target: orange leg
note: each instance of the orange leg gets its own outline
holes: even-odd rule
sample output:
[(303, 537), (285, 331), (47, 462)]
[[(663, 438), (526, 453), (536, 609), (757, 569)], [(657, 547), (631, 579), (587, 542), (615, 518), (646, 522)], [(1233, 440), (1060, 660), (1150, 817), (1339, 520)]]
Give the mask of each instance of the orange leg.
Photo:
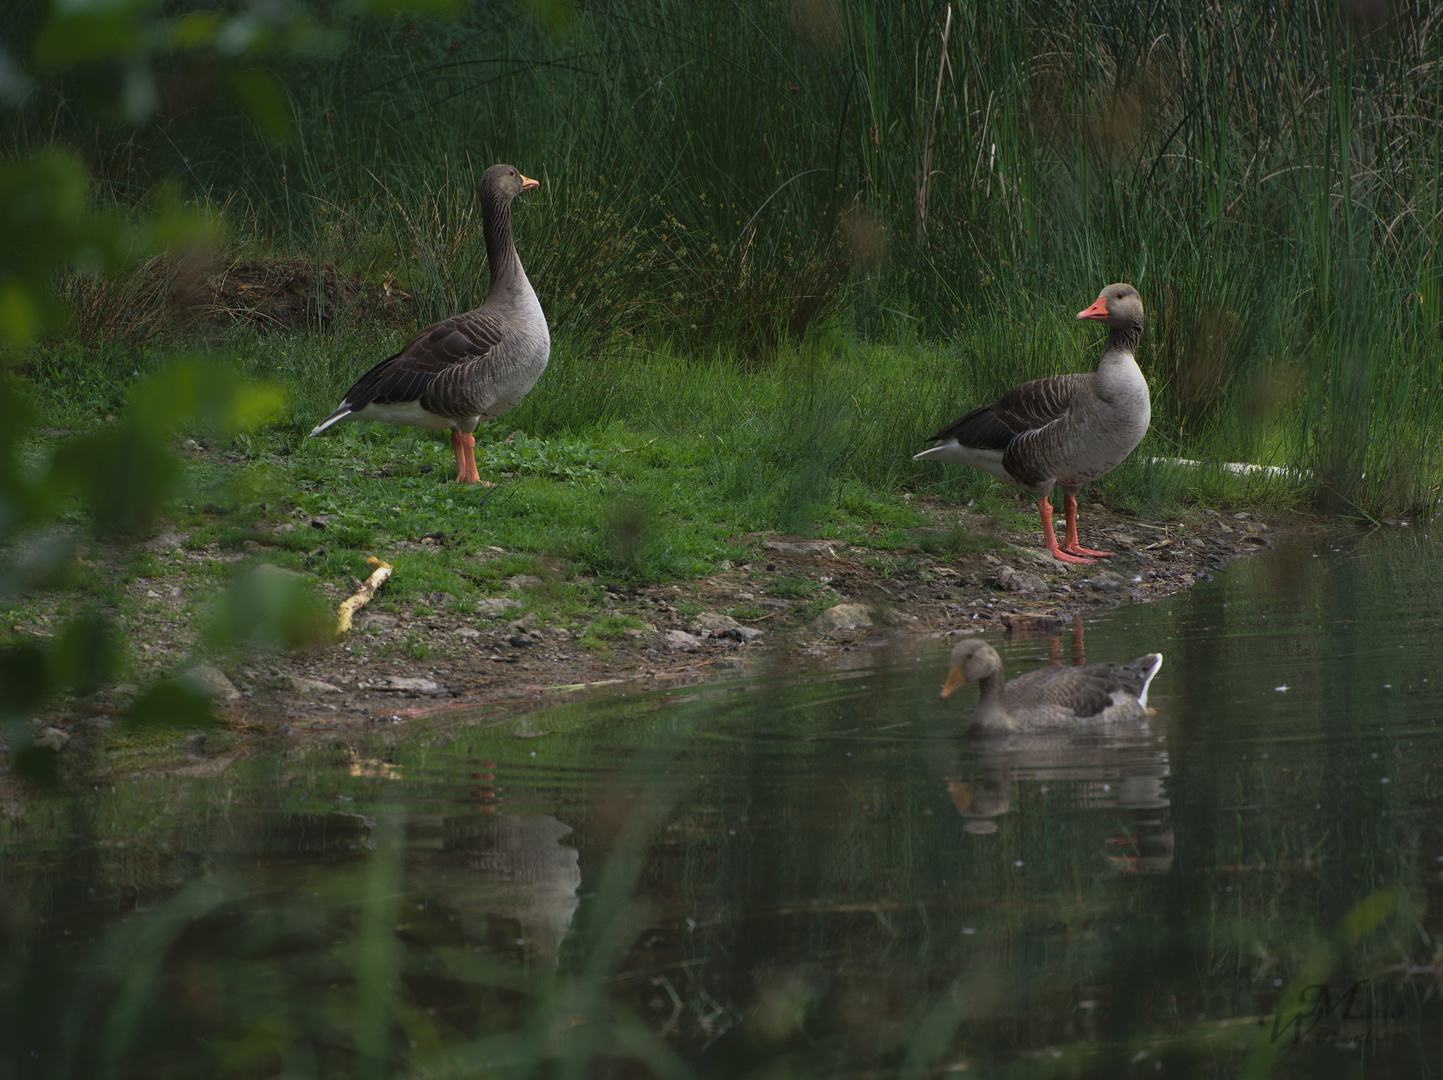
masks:
[(452, 444), (458, 471), (457, 482), (468, 484), (483, 483), (484, 487), (492, 485), (488, 482), (481, 481), (474, 457), (474, 439), (472, 435), (452, 430)]
[(1064, 505), (1066, 524), (1066, 535), (1062, 550), (1080, 556), (1109, 557), (1113, 552), (1093, 550), (1081, 547), (1079, 541), (1077, 531), (1077, 504), (1074, 494), (1065, 494)]
[(1048, 498), (1045, 496), (1038, 500), (1038, 507), (1043, 529), (1045, 547), (1054, 558), (1065, 563), (1091, 563), (1095, 560), (1070, 554), (1059, 548), (1052, 525), (1053, 510)]

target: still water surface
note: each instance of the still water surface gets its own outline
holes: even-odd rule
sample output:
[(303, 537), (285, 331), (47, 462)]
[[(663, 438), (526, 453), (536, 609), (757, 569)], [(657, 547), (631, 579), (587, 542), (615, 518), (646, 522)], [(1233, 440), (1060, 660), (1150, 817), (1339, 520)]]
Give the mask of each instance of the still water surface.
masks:
[(822, 668), (779, 669), (764, 662), (705, 684), (569, 704), (514, 722), (461, 713), (241, 762), (218, 776), (152, 778), (45, 804), (4, 826), (0, 984), (0, 1076), (490, 1076), (565, 1075), (1432, 1076), (1443, 1070), (1443, 663), (1443, 560), (1423, 531), (1397, 530), (1264, 554), (1183, 595), (1090, 618), (1054, 639), (996, 640), (1008, 669), (1164, 652), (1149, 724), (1102, 734), (979, 742), (962, 735), (976, 690), (939, 700), (949, 640), (863, 647)]

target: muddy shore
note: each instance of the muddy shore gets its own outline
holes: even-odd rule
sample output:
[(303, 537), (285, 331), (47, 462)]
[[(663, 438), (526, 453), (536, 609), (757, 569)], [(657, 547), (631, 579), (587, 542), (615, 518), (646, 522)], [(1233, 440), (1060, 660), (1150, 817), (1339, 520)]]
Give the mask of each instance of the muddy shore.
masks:
[[(1083, 544), (1116, 552), (1092, 565), (1060, 565), (1040, 550), (1038, 529), (1016, 529), (940, 502), (919, 507), (936, 526), (966, 536), (975, 549), (947, 557), (914, 553), (902, 571), (881, 572), (871, 550), (834, 540), (762, 535), (747, 538), (755, 554), (697, 581), (638, 587), (607, 586), (600, 617), (624, 616), (631, 625), (599, 647), (579, 631), (543, 625), (528, 609), (528, 594), (548, 584), (534, 575), (512, 578), (503, 594), (476, 601), (490, 619), (444, 613), (441, 597), (421, 611), (365, 607), (345, 640), (320, 648), (212, 668), (219, 710), (232, 730), (256, 736), (302, 736), (358, 725), (490, 706), (507, 716), (560, 702), (567, 695), (624, 683), (673, 682), (791, 655), (823, 658), (887, 636), (942, 636), (963, 632), (1026, 634), (1059, 630), (1077, 615), (1171, 595), (1207, 579), (1226, 564), (1327, 526), (1293, 512), (1193, 510), (1177, 521), (1148, 521), (1089, 505), (1083, 529)], [(321, 585), (338, 602), (345, 590)]]

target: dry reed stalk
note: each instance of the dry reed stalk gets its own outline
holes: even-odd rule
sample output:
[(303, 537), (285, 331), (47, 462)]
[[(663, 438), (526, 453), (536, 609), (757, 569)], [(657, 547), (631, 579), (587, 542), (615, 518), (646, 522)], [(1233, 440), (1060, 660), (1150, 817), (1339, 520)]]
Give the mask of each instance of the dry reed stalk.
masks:
[(354, 614), (369, 603), (371, 599), (393, 572), (393, 566), (374, 557), (368, 557), (366, 565), (374, 570), (365, 583), (355, 594), (344, 601), (339, 605), (336, 633), (338, 637), (343, 636), (350, 631)]

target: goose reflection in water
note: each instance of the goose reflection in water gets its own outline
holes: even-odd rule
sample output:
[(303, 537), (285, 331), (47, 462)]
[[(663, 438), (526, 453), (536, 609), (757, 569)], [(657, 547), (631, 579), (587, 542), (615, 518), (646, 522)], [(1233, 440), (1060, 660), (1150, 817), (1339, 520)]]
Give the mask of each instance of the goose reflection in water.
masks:
[(580, 871), (577, 850), (560, 842), (573, 831), (572, 827), (546, 814), (487, 813), (483, 814), (413, 818), (408, 827), (408, 848), (412, 882), (433, 901), (447, 906), (468, 937), (486, 928), (494, 940), (497, 920), (515, 920), (522, 933), (509, 935), (510, 944), (520, 949), (522, 958), (545, 970), (555, 971), (561, 944), (567, 934), (579, 902)]
[(1059, 804), (1074, 809), (1126, 815), (1128, 834), (1106, 839), (1111, 864), (1126, 873), (1165, 874), (1171, 867), (1174, 843), (1166, 785), (1170, 762), (1163, 737), (1142, 732), (1127, 735), (1073, 734), (1028, 734), (972, 740), (976, 756), (966, 774), (947, 780), (948, 797), (964, 819), (965, 832), (981, 835), (997, 832), (1000, 818), (1013, 811), (1015, 794), (1019, 813), (1036, 804), (1033, 794), (1046, 799), (1048, 813)]

